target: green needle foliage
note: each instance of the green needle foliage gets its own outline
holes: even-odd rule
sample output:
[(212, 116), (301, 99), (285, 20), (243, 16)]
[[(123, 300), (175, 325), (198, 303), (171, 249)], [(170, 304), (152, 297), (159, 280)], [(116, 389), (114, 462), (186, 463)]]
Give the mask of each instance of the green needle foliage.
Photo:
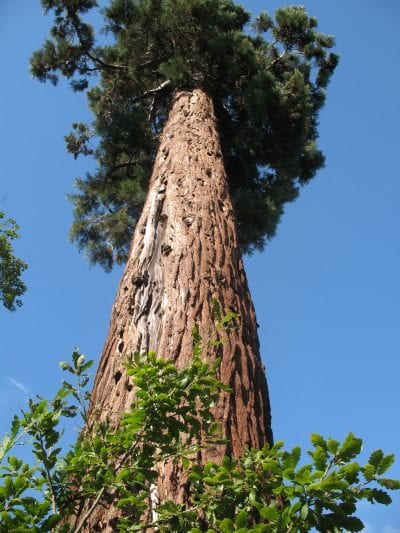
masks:
[(15, 257), (12, 245), (12, 241), (18, 237), (18, 226), (14, 220), (5, 218), (5, 214), (0, 211), (0, 300), (6, 309), (13, 311), (22, 304), (20, 297), (26, 290), (26, 286), (21, 277), (23, 271), (27, 268), (27, 264), (19, 258)]
[[(323, 532), (361, 531), (364, 523), (355, 515), (359, 501), (388, 505), (392, 502), (388, 490), (400, 490), (400, 481), (385, 476), (394, 460), (394, 455), (386, 455), (380, 450), (373, 451), (366, 465), (360, 465), (356, 460), (363, 442), (351, 433), (341, 442), (315, 434), (311, 435), (310, 464), (302, 461), (299, 446), (285, 452), (282, 442), (256, 450), (248, 450), (241, 459), (224, 458), (222, 464), (208, 463), (201, 467), (197, 461), (199, 449), (222, 442), (219, 427), (212, 417), (212, 408), (221, 389), (229, 390), (215, 378), (218, 363), (212, 367), (201, 359), (202, 341), (194, 331), (193, 362), (179, 371), (171, 362), (160, 359), (153, 354), (135, 354), (127, 359), (126, 368), (135, 389), (135, 400), (117, 428), (107, 418), (94, 422), (97, 417), (87, 417), (89, 369), (92, 363), (76, 350), (70, 363), (61, 363), (61, 368), (74, 377), (74, 384), (65, 381), (53, 400), (38, 399), (29, 401), (28, 409), (13, 419), (10, 433), (4, 437), (0, 445), (0, 533), (31, 531), (42, 532), (79, 532), (98, 505), (116, 504), (120, 513), (113, 526), (118, 531), (145, 531), (148, 526), (166, 533), (260, 533), (305, 532), (314, 529)], [(191, 503), (183, 506), (167, 500), (158, 506), (156, 520), (149, 512), (149, 487), (157, 482), (157, 465), (171, 460), (186, 472), (191, 488)], [(80, 413), (85, 426), (72, 449), (63, 455), (60, 442), (63, 434), (62, 422)], [(33, 461), (27, 463), (11, 454), (16, 445), (24, 442), (30, 445)], [(212, 341), (207, 346), (218, 346), (222, 341)]]
[[(54, 12), (54, 23), (42, 48), (34, 53), (31, 60), (31, 73), (41, 81), (57, 84), (60, 75), (69, 78), (73, 90), (86, 92), (94, 118), (93, 124), (75, 123), (71, 134), (66, 136), (67, 150), (76, 157), (83, 155), (94, 156), (98, 169), (75, 182), (78, 192), (70, 196), (76, 210), (70, 237), (85, 251), (89, 259), (110, 269), (115, 261), (120, 263), (125, 261), (134, 228), (143, 205), (161, 131), (171, 105), (172, 96), (178, 90), (200, 87), (213, 97), (230, 188), (237, 214), (239, 237), (243, 251), (247, 252), (264, 247), (265, 239), (273, 236), (286, 204), (298, 196), (300, 186), (306, 184), (324, 164), (324, 158), (316, 143), (318, 114), (325, 100), (325, 90), (338, 61), (338, 56), (330, 51), (334, 44), (334, 38), (317, 31), (317, 21), (300, 6), (277, 9), (274, 19), (264, 12), (252, 22), (248, 13), (230, 0), (110, 0), (102, 10), (95, 0), (40, 0), (45, 12)], [(103, 23), (98, 31), (88, 22), (94, 18), (91, 14), (100, 13)]]

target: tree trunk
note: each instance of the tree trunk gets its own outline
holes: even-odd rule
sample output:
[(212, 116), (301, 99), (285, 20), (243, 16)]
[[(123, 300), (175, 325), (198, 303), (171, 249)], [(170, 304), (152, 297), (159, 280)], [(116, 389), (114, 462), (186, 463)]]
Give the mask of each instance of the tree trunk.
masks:
[[(240, 314), (239, 327), (229, 332), (229, 342), (220, 347), (221, 364), (218, 379), (232, 387), (233, 394), (222, 393), (215, 414), (231, 444), (202, 452), (202, 460), (219, 460), (226, 452), (239, 457), (247, 447), (260, 447), (272, 440), (270, 409), (266, 379), (259, 352), (256, 319), (238, 246), (234, 212), (232, 207), (211, 98), (201, 89), (181, 91), (175, 95), (172, 109), (164, 129), (150, 182), (148, 196), (135, 232), (130, 255), (119, 288), (113, 309), (110, 328), (98, 369), (90, 404), (116, 420), (130, 407), (134, 392), (123, 367), (125, 353), (154, 351), (161, 357), (171, 359), (181, 368), (190, 361), (192, 349), (191, 329), (196, 325), (203, 339), (215, 338), (212, 299), (218, 299), (223, 312), (231, 310)], [(173, 472), (167, 469), (160, 475), (159, 498), (177, 500), (184, 498), (185, 488)], [(99, 508), (92, 516), (87, 531), (110, 530), (108, 524), (115, 511)], [(210, 360), (217, 355), (210, 350), (206, 356)]]

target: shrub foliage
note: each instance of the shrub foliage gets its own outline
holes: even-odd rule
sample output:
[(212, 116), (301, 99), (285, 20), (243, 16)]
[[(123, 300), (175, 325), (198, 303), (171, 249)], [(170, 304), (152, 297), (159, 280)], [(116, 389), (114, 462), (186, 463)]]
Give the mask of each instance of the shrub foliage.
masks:
[[(400, 481), (385, 476), (394, 460), (394, 455), (386, 455), (380, 450), (374, 450), (365, 466), (357, 462), (363, 442), (351, 433), (342, 442), (316, 434), (311, 435), (310, 462), (302, 461), (300, 447), (285, 451), (282, 442), (256, 450), (249, 450), (239, 459), (225, 457), (221, 463), (197, 464), (198, 449), (224, 442), (212, 414), (212, 408), (221, 389), (229, 389), (215, 378), (218, 363), (213, 366), (202, 360), (202, 342), (195, 330), (192, 364), (181, 370), (153, 354), (134, 354), (127, 359), (126, 370), (135, 388), (135, 400), (116, 428), (106, 414), (88, 419), (88, 370), (93, 364), (75, 349), (71, 363), (61, 362), (61, 368), (75, 380), (72, 384), (65, 380), (51, 401), (40, 397), (29, 401), (27, 409), (13, 419), (10, 432), (3, 438), (0, 448), (0, 531), (80, 532), (97, 505), (109, 505), (111, 501), (120, 509), (114, 525), (117, 531), (143, 531), (148, 527), (156, 527), (159, 532), (219, 533), (304, 532), (314, 528), (318, 531), (362, 531), (363, 523), (356, 515), (357, 503), (362, 500), (385, 505), (392, 503), (388, 490), (400, 490)], [(186, 471), (191, 487), (191, 504), (185, 506), (166, 500), (150, 510), (149, 488), (157, 482), (157, 464), (172, 460)], [(73, 447), (66, 453), (62, 453), (63, 422), (79, 415), (85, 425)], [(33, 459), (27, 462), (11, 454), (17, 444), (23, 442), (29, 447)], [(223, 341), (209, 343), (215, 345)]]

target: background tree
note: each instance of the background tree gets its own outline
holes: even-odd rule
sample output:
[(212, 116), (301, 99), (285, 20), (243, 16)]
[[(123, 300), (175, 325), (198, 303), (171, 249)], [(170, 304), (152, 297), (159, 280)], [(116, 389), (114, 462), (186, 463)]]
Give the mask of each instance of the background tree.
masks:
[(15, 311), (17, 307), (23, 305), (20, 297), (26, 290), (26, 286), (21, 277), (22, 273), (27, 267), (26, 263), (14, 255), (12, 244), (13, 240), (18, 237), (18, 226), (14, 220), (5, 218), (5, 214), (0, 211), (0, 300), (7, 309), (11, 311)]
[[(315, 31), (316, 20), (308, 17), (303, 8), (278, 9), (275, 22), (265, 13), (255, 20), (253, 35), (243, 32), (250, 15), (231, 2), (149, 1), (114, 1), (104, 10), (105, 26), (114, 39), (102, 45), (96, 44), (92, 27), (81, 18), (96, 2), (41, 1), (46, 10), (54, 9), (55, 19), (51, 39), (32, 57), (32, 72), (41, 80), (56, 83), (59, 72), (71, 79), (74, 90), (86, 90), (90, 76), (100, 73), (100, 82), (87, 93), (96, 118), (92, 126), (74, 124), (75, 133), (67, 137), (68, 149), (75, 154), (94, 154), (99, 164), (98, 171), (77, 182), (80, 193), (72, 197), (75, 204), (75, 220), (71, 235), (87, 252), (90, 260), (110, 269), (114, 261), (125, 261), (132, 230), (137, 226), (130, 256), (120, 287), (92, 398), (93, 404), (117, 419), (132, 401), (132, 385), (123, 373), (122, 353), (153, 349), (183, 365), (191, 355), (190, 329), (198, 322), (205, 338), (220, 311), (210, 304), (214, 296), (226, 308), (240, 313), (241, 319), (230, 334), (230, 346), (221, 349), (221, 380), (233, 386), (234, 394), (222, 396), (216, 410), (231, 441), (231, 454), (240, 455), (246, 446), (261, 446), (272, 438), (267, 387), (259, 356), (255, 316), (243, 270), (239, 249), (247, 251), (262, 247), (265, 239), (273, 235), (285, 203), (297, 197), (299, 186), (310, 180), (324, 160), (316, 145), (317, 114), (324, 101), (324, 89), (337, 62), (337, 55), (327, 53), (334, 40)], [(161, 499), (172, 494), (186, 499), (187, 489), (180, 486), (178, 473), (167, 469), (159, 488)], [(216, 449), (206, 452), (217, 458), (227, 451)], [(270, 43), (262, 35), (269, 30), (274, 37)], [(96, 134), (100, 137), (93, 146), (89, 142)], [(145, 189), (150, 188), (143, 208)]]

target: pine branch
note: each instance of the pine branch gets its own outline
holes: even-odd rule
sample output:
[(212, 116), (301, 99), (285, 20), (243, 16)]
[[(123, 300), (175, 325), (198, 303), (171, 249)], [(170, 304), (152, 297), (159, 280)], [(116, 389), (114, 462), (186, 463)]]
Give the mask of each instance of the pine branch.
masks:
[(94, 56), (91, 52), (87, 51), (86, 54), (94, 63), (98, 63), (101, 67), (105, 68), (121, 70), (125, 70), (129, 67), (126, 65), (111, 64), (104, 61), (98, 57)]
[[(68, 7), (66, 9), (69, 18), (79, 40), (81, 45), (83, 46), (84, 40), (82, 35), (81, 26), (81, 21), (77, 14), (73, 12), (72, 8)], [(116, 69), (120, 70), (120, 69), (124, 70), (128, 68), (126, 65), (120, 65), (110, 64), (97, 57), (90, 52), (88, 49), (85, 53), (94, 63), (97, 63), (104, 68)]]
[(152, 96), (157, 94), (170, 85), (171, 81), (167, 80), (163, 82), (160, 85), (155, 88), (149, 90), (134, 99), (133, 98), (133, 103), (136, 103), (144, 100)]

